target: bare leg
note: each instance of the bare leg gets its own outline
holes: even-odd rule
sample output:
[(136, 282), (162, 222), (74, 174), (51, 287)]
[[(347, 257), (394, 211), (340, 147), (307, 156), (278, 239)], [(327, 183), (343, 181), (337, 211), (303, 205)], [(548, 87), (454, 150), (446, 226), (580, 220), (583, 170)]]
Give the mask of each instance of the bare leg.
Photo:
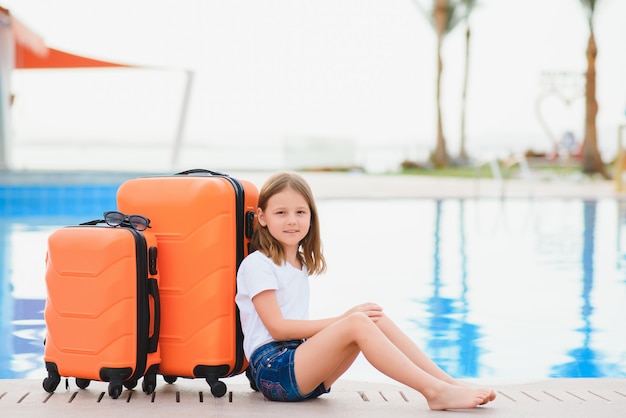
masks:
[(346, 366), (347, 360), (351, 363), (355, 357), (355, 352), (361, 351), (372, 365), (387, 376), (420, 392), (426, 399), (431, 409), (444, 409), (473, 408), (486, 401), (490, 395), (490, 391), (485, 389), (477, 389), (451, 384), (433, 376), (419, 367), (392, 342), (372, 320), (362, 313), (354, 313), (321, 331), (299, 347), (296, 351), (294, 368), (298, 386), (303, 393), (309, 393), (322, 382), (337, 378), (337, 372)]
[[(401, 351), (414, 363), (424, 371), (445, 382), (456, 385), (462, 384), (450, 376), (428, 357), (411, 338), (410, 338), (387, 316), (383, 314), (376, 323), (381, 330), (390, 340)], [(496, 395), (492, 390), (487, 401), (491, 401), (495, 399)]]
[(388, 317), (384, 314), (376, 323), (381, 330), (390, 340), (401, 351), (414, 363), (423, 370), (435, 377), (448, 383), (454, 384), (457, 382), (444, 371), (425, 354), (417, 345), (416, 343), (397, 327), (397, 325)]
[(355, 348), (352, 353), (351, 353), (343, 360), (335, 370), (335, 371), (331, 373), (329, 377), (323, 381), (326, 388), (330, 388), (349, 368), (353, 364), (360, 352), (359, 348)]

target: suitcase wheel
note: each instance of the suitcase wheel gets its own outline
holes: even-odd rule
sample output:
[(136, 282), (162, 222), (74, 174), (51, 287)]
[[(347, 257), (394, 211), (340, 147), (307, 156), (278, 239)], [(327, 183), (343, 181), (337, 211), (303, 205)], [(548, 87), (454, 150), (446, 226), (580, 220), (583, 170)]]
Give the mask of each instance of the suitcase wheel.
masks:
[(221, 397), (225, 395), (227, 391), (227, 387), (226, 384), (214, 378), (206, 378), (206, 380), (210, 387), (212, 395), (216, 397)]
[(55, 391), (57, 387), (61, 380), (59, 375), (57, 374), (49, 374), (49, 376), (44, 379), (43, 382), (43, 388), (46, 392), (51, 393)]
[(90, 384), (90, 379), (88, 379), (76, 378), (76, 386), (80, 388), (81, 389), (86, 389)]
[(108, 393), (111, 398), (116, 399), (121, 395), (122, 391), (122, 384), (110, 383), (108, 387)]
[(166, 382), (170, 384), (172, 384), (176, 382), (177, 378), (178, 377), (174, 376), (164, 375), (163, 377)]
[(142, 389), (145, 394), (151, 394), (155, 391), (156, 387), (156, 374), (148, 374), (144, 376), (142, 383)]
[(55, 391), (61, 381), (61, 377), (58, 371), (56, 364), (51, 362), (45, 362), (46, 368), (48, 373), (48, 377), (44, 378), (43, 383), (43, 388), (46, 392), (51, 393)]
[(128, 381), (124, 383), (124, 387), (125, 387), (130, 390), (134, 389), (137, 386), (138, 382), (137, 380), (131, 380), (133, 381)]

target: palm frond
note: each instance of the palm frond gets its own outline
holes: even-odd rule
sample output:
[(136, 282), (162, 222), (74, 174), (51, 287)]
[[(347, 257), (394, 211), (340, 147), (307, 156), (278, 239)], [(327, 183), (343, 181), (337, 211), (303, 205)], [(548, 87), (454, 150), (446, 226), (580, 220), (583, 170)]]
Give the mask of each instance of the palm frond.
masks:
[(599, 1), (600, 0), (580, 0), (581, 3), (586, 13), (589, 27), (592, 32), (593, 32), (593, 21), (596, 9), (596, 6)]
[(466, 21), (469, 17), (469, 16), (478, 5), (478, 0), (460, 0), (460, 5), (462, 6), (463, 10), (462, 10), (464, 18)]
[[(452, 31), (456, 27), (458, 23), (464, 19), (464, 12), (470, 7), (473, 7), (477, 0), (448, 0), (447, 4), (446, 23), (443, 32), (446, 34)], [(435, 0), (410, 0), (418, 9), (429, 23), (430, 23), (434, 30), (437, 30), (434, 18), (434, 13), (436, 4)], [(430, 2), (430, 6), (424, 6), (426, 1)]]
[(448, 19), (447, 24), (445, 29), (445, 33), (450, 33), (458, 24), (460, 22), (464, 19), (462, 1), (458, 0), (456, 1), (450, 1), (448, 4)]
[(428, 8), (424, 6), (423, 2), (419, 0), (411, 0), (411, 4), (412, 2), (422, 14), (426, 20), (430, 23), (434, 30), (435, 28), (434, 22), (433, 18), (432, 7)]
[(599, 0), (580, 0), (580, 1), (585, 9), (587, 10), (588, 14), (592, 16), (595, 12), (596, 5), (598, 1)]

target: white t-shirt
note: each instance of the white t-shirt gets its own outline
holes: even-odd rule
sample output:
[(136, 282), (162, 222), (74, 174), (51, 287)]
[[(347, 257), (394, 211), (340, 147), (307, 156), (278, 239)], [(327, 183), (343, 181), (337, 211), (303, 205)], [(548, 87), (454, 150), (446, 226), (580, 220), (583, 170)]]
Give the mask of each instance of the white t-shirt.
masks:
[(255, 251), (244, 259), (239, 268), (237, 276), (237, 289), (236, 302), (239, 308), (242, 328), (244, 335), (244, 352), (249, 360), (255, 349), (274, 340), (262, 322), (255, 309), (252, 299), (258, 294), (266, 290), (274, 289), (284, 319), (303, 320), (309, 319), (309, 302), (310, 294), (308, 273), (305, 266), (300, 270), (285, 262), (281, 266), (277, 265), (269, 258), (260, 251)]

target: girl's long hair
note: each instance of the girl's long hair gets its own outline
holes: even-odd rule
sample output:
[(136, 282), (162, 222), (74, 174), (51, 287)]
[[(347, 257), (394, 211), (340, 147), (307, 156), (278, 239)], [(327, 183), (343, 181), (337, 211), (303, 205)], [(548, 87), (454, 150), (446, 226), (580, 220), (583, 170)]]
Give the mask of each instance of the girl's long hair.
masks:
[[(311, 215), (310, 226), (308, 233), (301, 241), (299, 254), (300, 260), (306, 267), (309, 275), (320, 274), (326, 271), (326, 263), (322, 251), (318, 213), (311, 189), (307, 183), (300, 175), (290, 172), (278, 172), (266, 180), (259, 193), (258, 207), (265, 212), (269, 198), (289, 188), (302, 195), (309, 207)], [(259, 250), (274, 261), (278, 266), (283, 264), (285, 257), (284, 251), (281, 245), (270, 233), (267, 227), (263, 227), (257, 222), (251, 241), (252, 250)]]

